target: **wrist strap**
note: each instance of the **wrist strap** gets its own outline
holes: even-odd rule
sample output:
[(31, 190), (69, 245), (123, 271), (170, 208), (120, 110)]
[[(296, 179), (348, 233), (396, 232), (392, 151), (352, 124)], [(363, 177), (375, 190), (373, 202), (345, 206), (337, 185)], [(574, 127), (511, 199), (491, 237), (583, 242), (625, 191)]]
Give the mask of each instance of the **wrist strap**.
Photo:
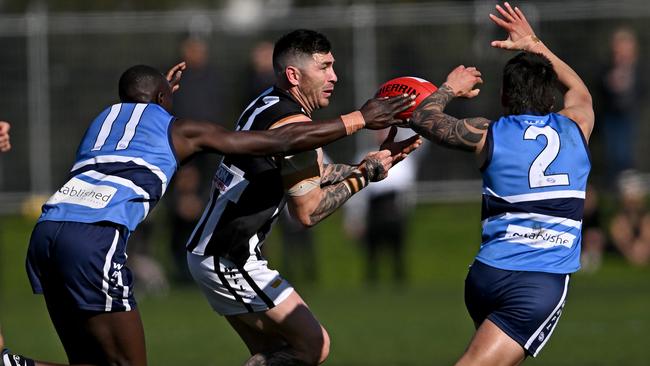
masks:
[(343, 182), (350, 192), (351, 195), (356, 193), (368, 185), (368, 181), (366, 177), (361, 174), (354, 174), (343, 181)]
[(365, 121), (360, 111), (354, 111), (354, 112), (340, 116), (341, 120), (342, 120), (346, 130), (346, 133), (348, 136), (365, 127)]

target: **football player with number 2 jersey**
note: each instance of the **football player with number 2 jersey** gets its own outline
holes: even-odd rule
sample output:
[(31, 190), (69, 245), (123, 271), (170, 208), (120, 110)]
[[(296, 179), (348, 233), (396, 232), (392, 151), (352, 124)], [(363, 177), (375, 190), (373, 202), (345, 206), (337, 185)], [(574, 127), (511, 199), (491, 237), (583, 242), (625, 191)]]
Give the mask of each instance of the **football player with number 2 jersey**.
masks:
[[(465, 303), (477, 329), (467, 349), (455, 365), (518, 365), (528, 356), (536, 356), (551, 336), (564, 309), (571, 274), (579, 269), (582, 219), (586, 185), (591, 165), (587, 144), (594, 125), (594, 115), (590, 93), (579, 76), (537, 38), (521, 10), (507, 3), (496, 7), (501, 17), (490, 14), (490, 19), (509, 33), (506, 41), (492, 41), (492, 47), (521, 51), (505, 65), (501, 98), (507, 114), (494, 121), (483, 118), (458, 119), (444, 113), (445, 105), (455, 97), (474, 98), (480, 91), (473, 86), (482, 82), (480, 73), (476, 68), (459, 66), (450, 73), (442, 86), (415, 109), (410, 125), (416, 132), (443, 145), (475, 153), (483, 176), (482, 241), (478, 254), (468, 273), (465, 286)], [(564, 89), (564, 105), (557, 108), (556, 94), (561, 84)]]

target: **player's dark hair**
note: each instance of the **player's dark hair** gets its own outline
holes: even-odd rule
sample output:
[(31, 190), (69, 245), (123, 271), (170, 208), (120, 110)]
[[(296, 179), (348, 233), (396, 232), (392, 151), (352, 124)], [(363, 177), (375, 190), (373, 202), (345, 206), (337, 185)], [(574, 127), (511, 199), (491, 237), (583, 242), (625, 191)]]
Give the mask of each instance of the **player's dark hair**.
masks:
[(306, 55), (310, 56), (316, 53), (328, 54), (331, 50), (331, 45), (328, 39), (322, 34), (313, 30), (299, 29), (291, 32), (281, 37), (275, 44), (273, 54), (273, 63), (274, 71), (278, 74), (282, 74), (287, 66), (298, 57)]
[(166, 82), (166, 78), (156, 69), (150, 66), (144, 65), (135, 65), (126, 70), (121, 76), (119, 80), (119, 96), (121, 102), (132, 103), (148, 103), (155, 102), (156, 95), (160, 88), (163, 82)]
[(522, 52), (508, 61), (504, 68), (502, 90), (502, 103), (508, 110), (508, 114), (535, 114), (544, 115), (552, 112), (554, 108), (559, 85), (558, 78), (549, 59), (541, 54)]

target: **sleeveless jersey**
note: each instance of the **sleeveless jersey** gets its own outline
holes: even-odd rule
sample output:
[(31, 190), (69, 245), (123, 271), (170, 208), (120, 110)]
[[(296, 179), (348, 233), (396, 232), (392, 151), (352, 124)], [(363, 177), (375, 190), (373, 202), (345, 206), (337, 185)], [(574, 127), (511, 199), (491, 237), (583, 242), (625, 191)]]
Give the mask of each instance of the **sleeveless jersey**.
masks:
[(112, 105), (96, 117), (87, 130), (78, 148), (75, 163), (71, 170), (70, 179), (44, 204), (39, 221), (68, 221), (88, 223), (107, 221), (126, 226), (131, 232), (143, 220), (160, 199), (178, 165), (170, 138), (169, 129), (174, 117), (157, 104), (146, 104), (123, 103)]
[[(195, 254), (226, 257), (238, 264), (243, 264), (251, 256), (262, 258), (259, 248), (270, 231), (272, 225), (285, 204), (284, 192), (279, 163), (272, 157), (256, 157), (244, 155), (227, 155), (222, 160), (213, 178), (210, 199), (187, 244), (188, 250)], [(236, 126), (236, 130), (266, 130), (279, 120), (293, 115), (306, 114), (299, 104), (293, 100), (291, 96), (283, 90), (273, 87), (265, 91), (252, 102), (241, 115)]]
[(491, 266), (505, 270), (532, 271), (555, 273), (572, 273), (579, 269), (582, 221), (586, 184), (591, 165), (585, 139), (576, 123), (563, 115), (552, 113), (544, 116), (522, 115), (503, 117), (490, 125), (487, 138), (488, 159), (482, 169), (483, 183), (482, 222), (482, 242), (477, 259)]

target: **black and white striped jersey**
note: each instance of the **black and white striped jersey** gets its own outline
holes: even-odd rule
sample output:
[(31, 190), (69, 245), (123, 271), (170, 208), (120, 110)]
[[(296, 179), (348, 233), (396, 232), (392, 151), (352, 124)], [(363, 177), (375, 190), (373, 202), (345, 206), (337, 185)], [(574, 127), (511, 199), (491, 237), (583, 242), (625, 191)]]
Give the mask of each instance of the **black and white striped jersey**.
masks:
[[(259, 247), (269, 232), (273, 223), (285, 204), (284, 191), (278, 162), (272, 157), (256, 157), (245, 155), (229, 155), (224, 157), (213, 178), (210, 199), (187, 244), (187, 250), (199, 255), (222, 256), (242, 265), (250, 256), (261, 257)], [(237, 122), (236, 130), (264, 130), (270, 128), (274, 123), (292, 115), (306, 114), (300, 106), (287, 92), (274, 87), (265, 91), (247, 106)]]

